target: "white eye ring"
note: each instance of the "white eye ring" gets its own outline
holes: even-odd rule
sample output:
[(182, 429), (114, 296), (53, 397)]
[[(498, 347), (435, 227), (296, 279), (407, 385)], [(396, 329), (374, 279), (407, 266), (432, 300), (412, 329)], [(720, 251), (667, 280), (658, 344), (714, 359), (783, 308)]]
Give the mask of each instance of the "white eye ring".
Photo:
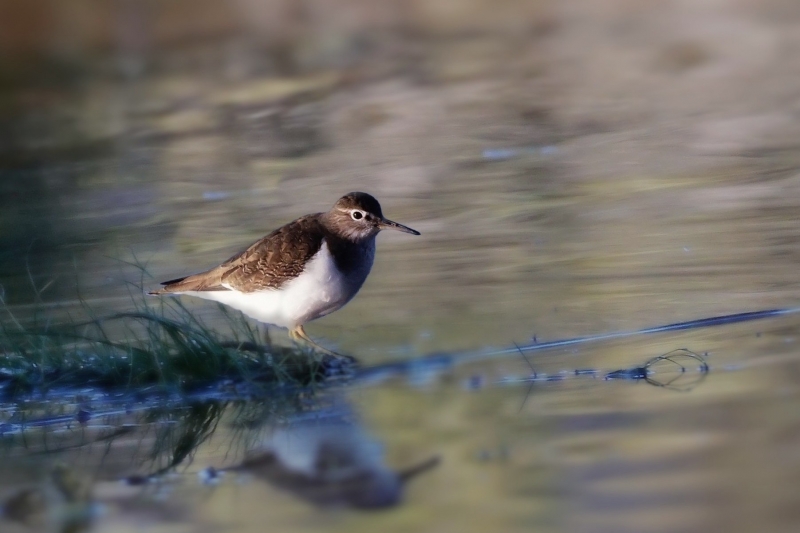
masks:
[(355, 220), (360, 220), (364, 218), (365, 214), (363, 211), (355, 210), (354, 209), (351, 213), (351, 218)]

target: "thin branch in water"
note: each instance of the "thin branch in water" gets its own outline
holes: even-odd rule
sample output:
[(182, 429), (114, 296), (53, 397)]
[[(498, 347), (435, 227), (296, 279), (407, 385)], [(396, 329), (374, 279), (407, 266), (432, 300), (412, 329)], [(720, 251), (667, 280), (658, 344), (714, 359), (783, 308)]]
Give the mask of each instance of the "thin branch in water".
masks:
[[(704, 380), (709, 371), (708, 364), (703, 356), (684, 348), (680, 348), (652, 358), (648, 360), (642, 365), (607, 373), (604, 379), (643, 380), (652, 386), (662, 387), (687, 393)], [(681, 386), (675, 384), (686, 372), (687, 368), (677, 359), (689, 358), (700, 363), (698, 377), (694, 382)], [(679, 374), (666, 381), (659, 381), (653, 377), (655, 365), (665, 361), (678, 367)]]
[(517, 347), (519, 353), (528, 365), (532, 372), (532, 376), (530, 380), (530, 383), (523, 400), (518, 410), (518, 414), (521, 412), (531, 392), (538, 374), (530, 361), (524, 353), (516, 343), (513, 344)]

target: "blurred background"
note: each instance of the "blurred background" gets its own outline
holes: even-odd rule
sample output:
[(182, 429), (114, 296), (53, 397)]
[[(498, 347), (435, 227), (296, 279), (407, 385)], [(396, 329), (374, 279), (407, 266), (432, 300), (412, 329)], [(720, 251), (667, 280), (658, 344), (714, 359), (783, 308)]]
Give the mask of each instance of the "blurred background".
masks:
[[(348, 307), (309, 326), (311, 336), (369, 362), (426, 354), (614, 331), (800, 303), (800, 2), (790, 0), (0, 0), (0, 282), (6, 303), (22, 313), (39, 298), (63, 311), (83, 299), (102, 311), (130, 306), (129, 282), (141, 281), (133, 262), (146, 267), (145, 287), (211, 267), (275, 228), (305, 213), (327, 210), (343, 193), (360, 189), (378, 197), (387, 216), (421, 231), (423, 236), (380, 235), (374, 272)], [(422, 393), (401, 388), (357, 393), (379, 434), (409, 447), (443, 450), (444, 462), (408, 499), (426, 504), (391, 519), (336, 518), (334, 528), (443, 530), (488, 528), (581, 531), (796, 531), (796, 483), (800, 477), (796, 320), (775, 324), (558, 353), (536, 360), (537, 369), (552, 373), (585, 367), (618, 368), (680, 346), (713, 353), (710, 382), (692, 396), (619, 385), (546, 389), (519, 408), (525, 390), (493, 389), (489, 399), (464, 393), (457, 384)], [(327, 519), (288, 512), (279, 523), (301, 529), (328, 527)], [(516, 359), (479, 368), (489, 380), (528, 368)], [(187, 304), (213, 322), (214, 306)]]
[(762, 224), (792, 217), (799, 191), (800, 89), (800, 7), (788, 0), (675, 2), (640, 1), (260, 0), (73, 0), (6, 0), (0, 3), (0, 163), (2, 169), (0, 273), (10, 304), (32, 301), (29, 272), (50, 299), (74, 299), (79, 279), (83, 298), (130, 298), (120, 282), (121, 262), (137, 258), (157, 281), (203, 270), (299, 215), (327, 209), (344, 192), (363, 189), (379, 198), (387, 215), (422, 231), (422, 239), (382, 235), (377, 265), (365, 289), (347, 309), (311, 327), (353, 351), (362, 343), (412, 353), (496, 344), (537, 334), (552, 337), (645, 325), (664, 319), (723, 312), (795, 299), (797, 285), (786, 285), (796, 265), (798, 230), (783, 223), (769, 243)]

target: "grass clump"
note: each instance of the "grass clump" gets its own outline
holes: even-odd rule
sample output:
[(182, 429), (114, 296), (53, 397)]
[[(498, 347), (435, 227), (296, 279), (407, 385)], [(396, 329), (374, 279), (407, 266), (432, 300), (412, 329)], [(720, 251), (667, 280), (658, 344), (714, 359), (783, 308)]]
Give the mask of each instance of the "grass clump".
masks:
[(207, 326), (177, 299), (148, 298), (138, 289), (131, 292), (131, 310), (100, 317), (83, 301), (79, 319), (69, 315), (57, 321), (38, 308), (24, 319), (16, 316), (0, 296), (0, 387), (6, 398), (57, 388), (95, 387), (105, 390), (142, 390), (149, 387), (153, 390), (187, 392), (227, 387), (251, 392), (264, 387), (287, 386), (305, 386), (322, 380), (330, 370), (324, 363), (316, 360), (309, 351), (294, 347), (276, 346), (240, 315), (233, 316), (220, 306), (227, 323), (224, 334)]

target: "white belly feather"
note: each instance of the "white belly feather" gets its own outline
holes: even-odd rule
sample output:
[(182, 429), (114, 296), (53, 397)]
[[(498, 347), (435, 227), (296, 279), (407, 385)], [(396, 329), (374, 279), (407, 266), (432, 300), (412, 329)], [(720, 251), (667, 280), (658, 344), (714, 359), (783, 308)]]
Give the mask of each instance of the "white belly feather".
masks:
[(261, 322), (291, 329), (301, 324), (326, 315), (342, 307), (356, 294), (371, 267), (371, 253), (365, 271), (357, 274), (360, 280), (349, 279), (337, 269), (327, 244), (323, 241), (320, 250), (309, 262), (300, 276), (284, 284), (280, 290), (271, 289), (248, 293), (236, 291), (190, 291), (179, 293), (219, 302), (229, 306)]

